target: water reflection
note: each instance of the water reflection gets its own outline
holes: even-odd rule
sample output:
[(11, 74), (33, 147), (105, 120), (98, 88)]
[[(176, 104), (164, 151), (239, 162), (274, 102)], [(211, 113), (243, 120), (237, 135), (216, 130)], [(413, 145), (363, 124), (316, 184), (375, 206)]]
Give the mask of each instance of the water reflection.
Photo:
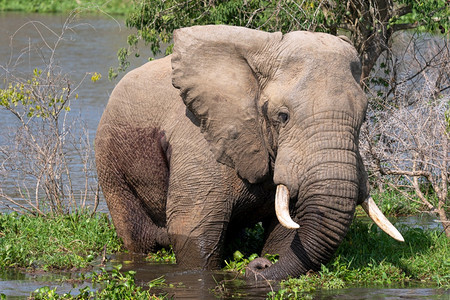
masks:
[(80, 289), (87, 285), (87, 283), (75, 281), (72, 283), (67, 279), (77, 279), (79, 274), (67, 273), (69, 272), (53, 273), (42, 272), (36, 273), (24, 273), (18, 270), (12, 269), (4, 269), (0, 271), (0, 292), (6, 295), (8, 299), (28, 299), (28, 298), (32, 292), (41, 287), (48, 286), (52, 288), (56, 287), (59, 294), (70, 293), (73, 295), (77, 294)]
[[(72, 82), (80, 82), (87, 72), (98, 72), (103, 75), (103, 79), (93, 85), (88, 79), (82, 87), (78, 90), (79, 100), (73, 102), (72, 107), (76, 113), (80, 113), (88, 123), (89, 130), (94, 133), (100, 116), (106, 104), (108, 97), (116, 82), (111, 82), (107, 80), (108, 71), (110, 66), (115, 66), (117, 61), (117, 50), (125, 45), (126, 38), (130, 31), (125, 29), (122, 19), (117, 20), (103, 16), (81, 16), (74, 20), (67, 30), (55, 52), (55, 60), (65, 73), (70, 74)], [(55, 34), (59, 34), (67, 16), (59, 14), (38, 14), (0, 13), (0, 64), (8, 70), (2, 70), (2, 75), (10, 71), (30, 74), (34, 68), (43, 68), (48, 61), (50, 52), (44, 44), (41, 34), (52, 48), (56, 39)], [(21, 52), (31, 44), (35, 50), (17, 59)], [(133, 60), (134, 64), (130, 68), (135, 67), (145, 62), (144, 55), (140, 61)], [(3, 121), (5, 116), (1, 115)]]
[[(404, 216), (393, 218), (389, 218), (392, 223), (402, 232), (402, 228), (419, 228), (425, 230), (443, 230), (442, 224), (437, 217), (431, 214), (423, 213), (423, 214), (411, 216)], [(374, 222), (368, 217), (358, 217), (358, 219), (363, 221), (363, 222), (372, 224)]]
[(426, 230), (443, 230), (443, 228), (442, 224), (438, 218), (436, 218), (436, 216), (429, 214), (424, 213), (424, 214), (412, 216), (404, 217), (399, 217), (395, 220), (397, 225), (401, 228), (403, 226), (409, 228), (420, 228)]

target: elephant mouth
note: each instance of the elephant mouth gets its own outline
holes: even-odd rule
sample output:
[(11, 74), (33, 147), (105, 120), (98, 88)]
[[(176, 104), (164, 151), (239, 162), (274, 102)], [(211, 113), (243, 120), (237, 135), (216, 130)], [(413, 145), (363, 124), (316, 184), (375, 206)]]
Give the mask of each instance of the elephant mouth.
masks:
[[(290, 215), (289, 210), (289, 201), (290, 197), (288, 188), (284, 184), (279, 184), (276, 190), (275, 203), (275, 207), (276, 215), (281, 225), (289, 229), (299, 229), (300, 225), (293, 221)], [(399, 241), (404, 242), (404, 239), (400, 233), (384, 215), (381, 211), (377, 206), (370, 195), (361, 205), (364, 210), (367, 214), (380, 228), (394, 239)]]

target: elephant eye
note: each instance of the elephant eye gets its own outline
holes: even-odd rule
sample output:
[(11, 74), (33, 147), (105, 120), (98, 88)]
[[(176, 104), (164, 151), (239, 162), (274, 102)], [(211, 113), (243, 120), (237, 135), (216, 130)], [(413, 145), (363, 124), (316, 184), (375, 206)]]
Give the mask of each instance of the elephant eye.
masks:
[(285, 112), (279, 112), (278, 115), (278, 121), (283, 125), (287, 123), (289, 119), (289, 114)]

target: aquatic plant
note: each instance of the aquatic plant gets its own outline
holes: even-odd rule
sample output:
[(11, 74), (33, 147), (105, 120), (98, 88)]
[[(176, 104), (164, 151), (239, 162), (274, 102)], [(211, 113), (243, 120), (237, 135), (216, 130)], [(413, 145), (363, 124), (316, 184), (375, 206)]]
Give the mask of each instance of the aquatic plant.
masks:
[(39, 288), (31, 294), (31, 297), (35, 299), (49, 300), (58, 299), (128, 299), (145, 300), (149, 299), (153, 300), (164, 299), (168, 299), (166, 294), (156, 295), (151, 292), (151, 288), (157, 288), (166, 287), (165, 279), (162, 277), (157, 278), (148, 283), (148, 289), (137, 285), (135, 281), (135, 276), (136, 272), (133, 271), (121, 272), (121, 264), (108, 271), (103, 268), (98, 272), (94, 272), (89, 277), (94, 287), (87, 286), (81, 289), (77, 295), (73, 295), (69, 292), (61, 295), (57, 293), (57, 288), (52, 289), (47, 286)]

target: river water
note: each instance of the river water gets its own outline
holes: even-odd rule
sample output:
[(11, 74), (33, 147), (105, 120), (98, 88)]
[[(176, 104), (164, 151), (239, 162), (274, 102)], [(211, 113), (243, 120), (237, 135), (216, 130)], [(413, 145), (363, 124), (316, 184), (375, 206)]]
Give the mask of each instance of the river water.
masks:
[[(60, 44), (56, 50), (56, 62), (66, 73), (70, 74), (71, 81), (75, 83), (80, 82), (85, 74), (91, 72), (100, 72), (104, 77), (94, 84), (87, 79), (78, 91), (79, 99), (73, 101), (71, 106), (73, 114), (79, 114), (87, 124), (89, 134), (93, 137), (102, 112), (107, 102), (108, 96), (116, 83), (107, 79), (109, 66), (117, 66), (117, 50), (126, 45), (126, 37), (130, 32), (124, 27), (123, 20), (117, 20), (104, 16), (81, 17), (74, 20), (67, 30)], [(58, 14), (54, 15), (10, 13), (0, 13), (0, 56), (1, 76), (5, 75), (5, 67), (9, 70), (32, 74), (32, 69), (45, 67), (49, 54), (43, 42), (43, 38), (51, 47), (56, 40), (51, 30), (60, 35), (67, 16)], [(10, 125), (12, 118), (8, 112), (0, 111), (0, 124), (3, 128)], [(38, 47), (38, 51), (27, 52), (19, 58), (23, 50), (31, 44)], [(134, 60), (134, 67), (144, 62), (143, 58), (139, 61)]]
[[(13, 74), (21, 77), (30, 78), (34, 68), (45, 69), (52, 54), (51, 48), (58, 42), (54, 55), (56, 69), (70, 76), (72, 89), (81, 82), (81, 86), (77, 89), (78, 99), (73, 98), (70, 105), (71, 111), (67, 115), (67, 124), (72, 125), (71, 133), (75, 136), (85, 136), (92, 146), (97, 126), (108, 99), (109, 95), (121, 76), (114, 81), (108, 81), (108, 71), (110, 67), (118, 67), (117, 52), (120, 47), (126, 46), (126, 39), (130, 32), (124, 25), (124, 20), (102, 15), (98, 16), (78, 16), (68, 21), (68, 15), (58, 14), (40, 14), (0, 13), (0, 87), (5, 88), (5, 80)], [(23, 173), (14, 172), (11, 166), (11, 160), (2, 166), (5, 156), (0, 152), (0, 189), (20, 203), (24, 204), (19, 194), (18, 187), (31, 190), (36, 183), (36, 179), (29, 177), (23, 180)], [(11, 134), (20, 126), (14, 115), (4, 109), (0, 109), (0, 148), (13, 144)], [(71, 180), (75, 191), (83, 191), (86, 177), (81, 171), (83, 167), (80, 157), (75, 150), (73, 156), (68, 155), (72, 176)], [(145, 63), (149, 56), (144, 50), (141, 57), (132, 59), (130, 69)], [(95, 185), (95, 170), (92, 164), (89, 177), (91, 188)], [(93, 72), (102, 73), (102, 78), (93, 84), (90, 79)], [(107, 211), (105, 202), (100, 201), (99, 211)], [(70, 142), (81, 148), (80, 142), (75, 139)], [(0, 211), (5, 209), (4, 203), (0, 202)], [(66, 150), (70, 153), (75, 147)], [(19, 160), (24, 160), (24, 156), (20, 156)]]
[[(94, 15), (76, 18), (68, 28), (56, 52), (56, 61), (74, 82), (79, 82), (87, 72), (100, 72), (104, 78), (93, 84), (88, 77), (78, 91), (79, 98), (71, 104), (71, 115), (81, 119), (85, 124), (89, 138), (92, 143), (99, 120), (107, 102), (108, 97), (117, 81), (108, 81), (108, 68), (117, 66), (117, 50), (126, 45), (126, 38), (130, 31), (125, 28), (123, 20), (105, 16)], [(55, 36), (59, 34), (68, 16), (61, 14), (40, 14), (0, 13), (0, 74), (2, 81), (9, 71), (26, 73), (30, 74), (35, 67), (43, 67), (49, 55), (45, 43), (51, 44), (56, 41)], [(146, 262), (142, 256), (130, 255), (118, 255), (111, 258), (110, 265), (123, 264), (123, 270), (135, 270), (137, 281), (143, 283), (164, 275), (167, 283), (177, 284), (182, 281), (183, 286), (166, 291), (178, 299), (217, 299), (212, 291), (217, 287), (217, 282), (223, 281), (228, 292), (222, 294), (221, 298), (231, 298), (233, 294), (245, 299), (265, 299), (271, 287), (256, 285), (240, 280), (232, 280), (230, 273), (190, 271), (181, 270), (174, 265), (157, 265)], [(356, 288), (317, 292), (315, 298), (324, 299), (449, 299), (450, 295), (441, 290), (417, 287), (408, 289), (400, 288)], [(0, 270), (0, 292), (12, 299), (25, 299), (36, 288), (47, 285), (58, 287), (59, 292), (77, 291), (71, 284), (56, 283), (60, 278), (69, 274), (25, 274), (12, 270)], [(0, 136), (0, 146), (6, 145), (10, 142), (6, 133), (17, 126), (17, 120), (9, 113), (0, 109), (0, 128), (2, 128)], [(17, 178), (2, 176), (0, 187), (5, 192), (14, 193)], [(150, 54), (143, 52), (140, 58), (133, 59), (130, 69), (145, 63)], [(413, 220), (414, 224), (425, 227), (435, 227), (434, 220), (421, 221)], [(99, 211), (108, 211), (103, 199), (99, 206)], [(31, 52), (22, 50), (28, 49), (30, 45), (36, 45)], [(405, 219), (404, 223), (412, 225), (410, 221)], [(0, 211), (7, 209), (0, 204)]]

